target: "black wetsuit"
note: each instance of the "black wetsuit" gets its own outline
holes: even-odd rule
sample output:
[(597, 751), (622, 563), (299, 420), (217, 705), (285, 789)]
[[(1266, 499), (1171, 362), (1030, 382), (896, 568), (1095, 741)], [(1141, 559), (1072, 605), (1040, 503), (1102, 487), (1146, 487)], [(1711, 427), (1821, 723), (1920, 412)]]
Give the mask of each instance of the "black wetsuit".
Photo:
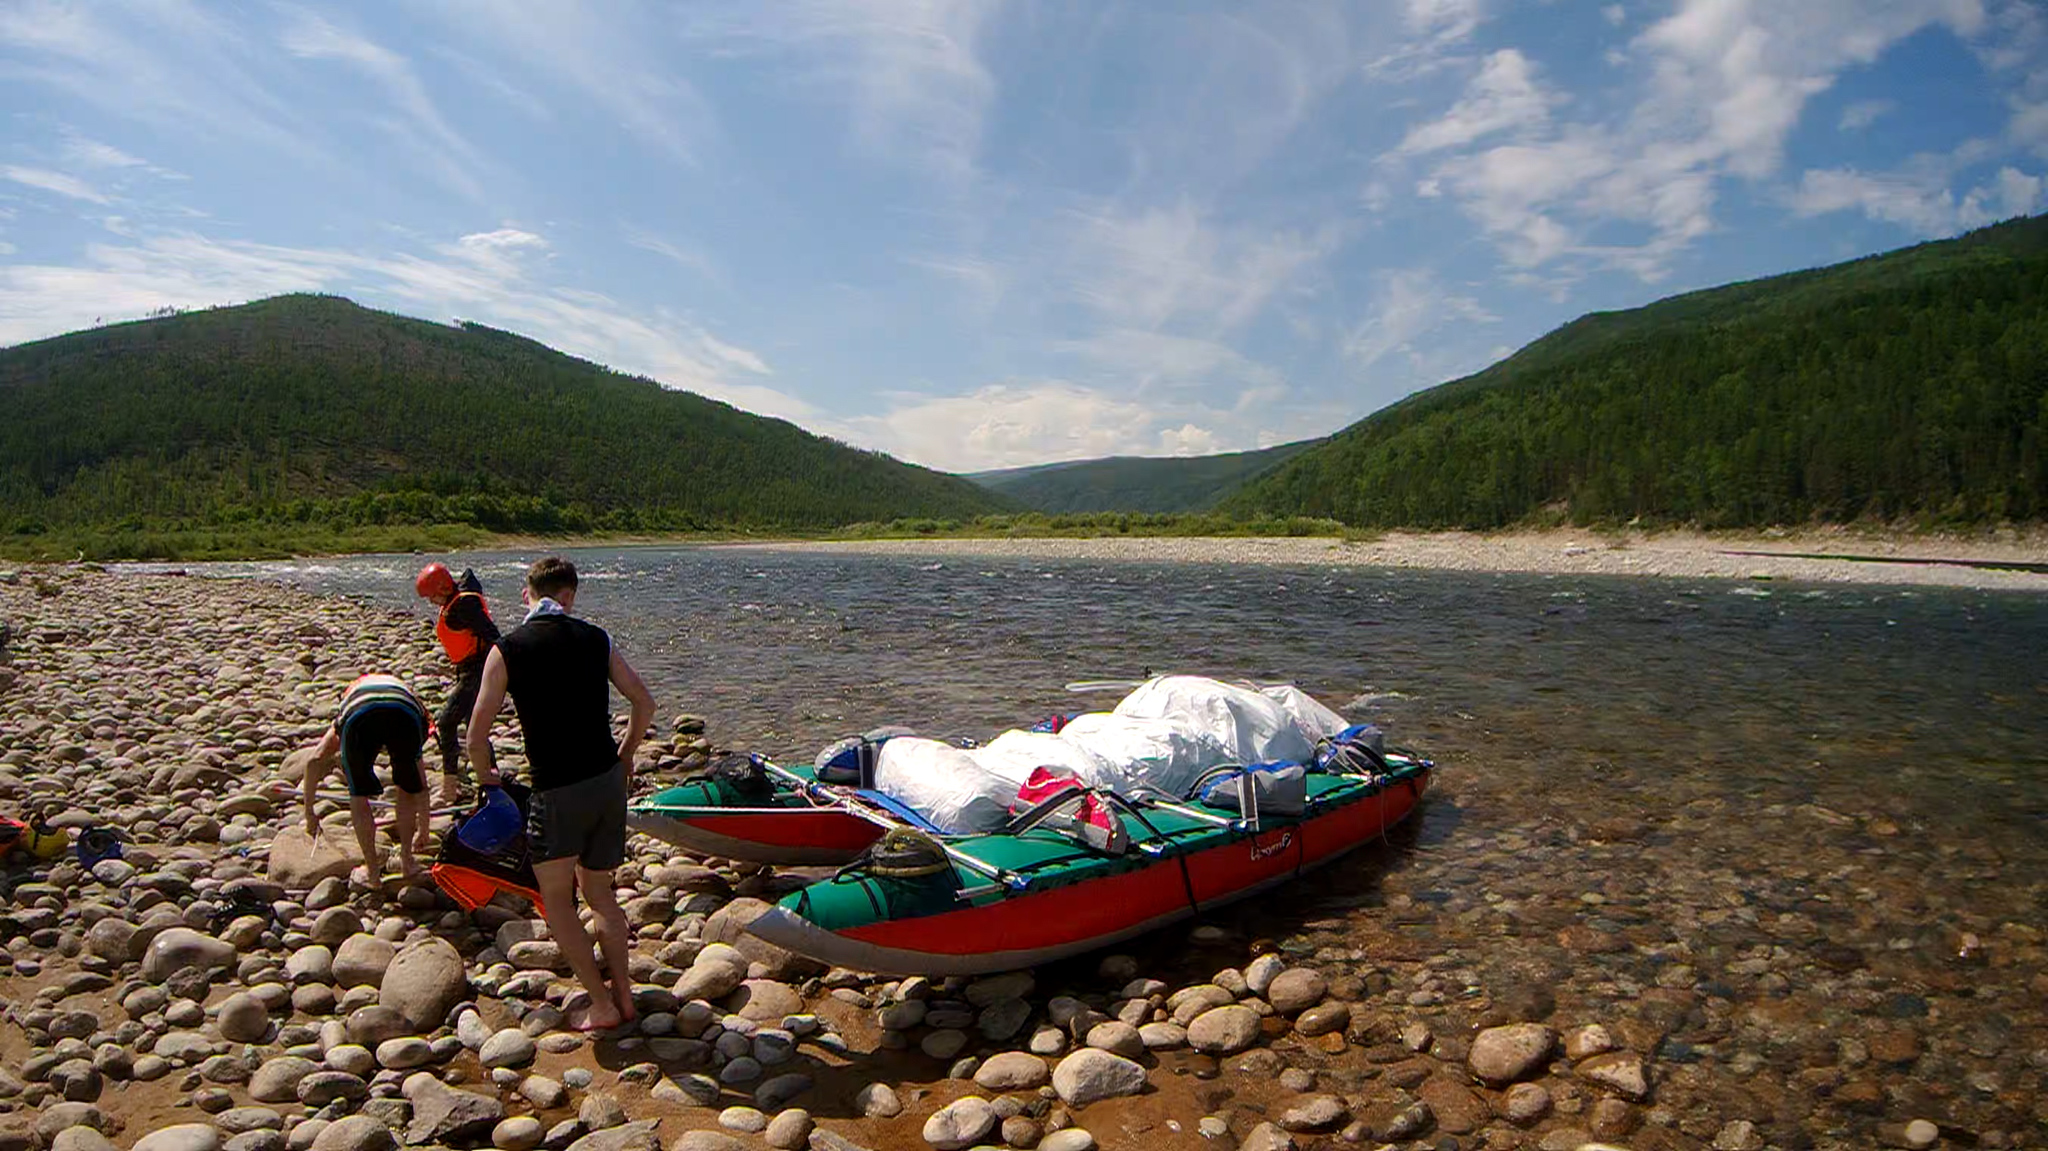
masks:
[(467, 724), (476, 702), (487, 657), (500, 638), (500, 633), (478, 597), (463, 594), (449, 606), (446, 622), (450, 628), (474, 634), (480, 640), (473, 655), (455, 667), (455, 681), (451, 693), (436, 719), (437, 736), (444, 775), (456, 777), (461, 745), (460, 728)]

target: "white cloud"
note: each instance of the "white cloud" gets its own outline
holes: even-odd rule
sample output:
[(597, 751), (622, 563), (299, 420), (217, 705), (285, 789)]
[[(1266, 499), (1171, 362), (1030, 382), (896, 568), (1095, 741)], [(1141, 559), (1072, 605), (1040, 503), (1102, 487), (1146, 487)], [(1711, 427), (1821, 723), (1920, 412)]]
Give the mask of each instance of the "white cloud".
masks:
[(762, 414), (793, 419), (812, 416), (817, 410), (802, 400), (753, 381), (771, 371), (761, 357), (665, 310), (639, 311), (603, 294), (550, 285), (536, 278), (534, 259), (546, 253), (546, 240), (533, 233), (508, 228), (471, 234), (420, 253), (379, 254), (213, 240), (194, 234), (160, 236), (125, 244), (91, 244), (77, 265), (0, 265), (0, 345), (44, 337), (104, 320), (133, 318), (166, 305), (187, 308), (242, 302), (292, 291), (338, 292), (414, 314), (463, 317), (526, 335), (577, 356), (704, 394)]
[(1103, 369), (1126, 390), (1143, 392), (1162, 387), (1198, 387), (1236, 394), (1239, 409), (1252, 400), (1275, 397), (1282, 389), (1282, 378), (1275, 369), (1252, 360), (1220, 341), (1128, 328), (1111, 329), (1088, 338), (1055, 344), (1055, 350), (1079, 355)]
[(110, 145), (73, 134), (68, 134), (63, 149), (63, 156), (73, 163), (84, 166), (104, 168), (148, 167), (147, 162)]
[(1454, 41), (1466, 39), (1475, 31), (1483, 19), (1486, 5), (1483, 0), (1402, 0), (1401, 6), (1404, 23), (1409, 31), (1416, 35)]
[(726, 50), (748, 51), (762, 48), (795, 54), (808, 65), (802, 80), (850, 117), (857, 139), (872, 152), (909, 158), (941, 178), (957, 182), (975, 178), (986, 112), (995, 97), (997, 83), (978, 55), (980, 43), (1004, 9), (1000, 0), (792, 0), (768, 6), (745, 1), (696, 10), (689, 30), (696, 38)]
[(2016, 143), (2030, 148), (2043, 155), (2048, 155), (2048, 99), (2034, 104), (2016, 98), (2012, 103), (2013, 112), (2007, 128), (2007, 136)]
[(1456, 52), (1477, 30), (1488, 16), (1488, 0), (1401, 0), (1397, 7), (1400, 27), (1407, 36), (1391, 50), (1366, 63), (1362, 70), (1366, 76), (1391, 83), (1410, 82), (1434, 72), (1452, 60)]
[[(1798, 5), (1751, 0), (1677, 0), (1675, 10), (1634, 38), (1644, 87), (1632, 102), (1608, 118), (1553, 124), (1550, 104), (1527, 77), (1491, 58), (1450, 113), (1410, 131), (1407, 153), (1450, 152), (1429, 175), (1435, 187), (1448, 189), (1515, 267), (1532, 268), (1568, 257), (1657, 280), (1674, 255), (1713, 230), (1717, 183), (1725, 179), (1764, 180), (1780, 171), (1787, 139), (1809, 101), (1847, 68), (1870, 63), (1897, 41), (1934, 24), (1969, 37), (1985, 24), (1980, 0), (1898, 0), (1876, 7), (1847, 0), (1803, 0)], [(1503, 132), (1512, 139), (1472, 150), (1466, 146)]]
[(1444, 288), (1430, 270), (1417, 268), (1383, 272), (1370, 310), (1346, 337), (1341, 350), (1348, 359), (1362, 368), (1372, 368), (1389, 356), (1399, 354), (1418, 378), (1429, 376), (1438, 365), (1450, 362), (1445, 355), (1450, 348), (1470, 345), (1471, 340), (1434, 340), (1425, 348), (1422, 338), (1434, 335), (1455, 324), (1491, 324), (1499, 320), (1470, 296), (1456, 294)]
[(1172, 206), (1126, 211), (1111, 206), (1076, 214), (1077, 232), (1071, 239), (1068, 256), (1075, 297), (1115, 325), (1157, 329), (1178, 322), (1191, 322), (1210, 330), (1233, 330), (1258, 315), (1276, 292), (1336, 250), (1343, 235), (1334, 225), (1314, 234), (1212, 224), (1192, 201), (1183, 199)]
[(1603, 16), (1609, 24), (1618, 27), (1626, 22), (1627, 14), (1623, 6), (1617, 2), (1604, 6), (1601, 11)]
[(329, 163), (300, 118), (276, 98), (258, 77), (270, 55), (251, 44), (238, 19), (206, 10), (190, 0), (152, 0), (148, 3), (77, 5), (48, 0), (20, 0), (0, 7), (0, 47), (11, 48), (31, 63), (15, 75), (96, 107), (113, 116), (202, 136), (227, 137), (321, 166)]
[(1847, 132), (1868, 128), (1878, 120), (1896, 109), (1896, 102), (1889, 99), (1872, 99), (1853, 102), (1844, 108), (1838, 124), (1839, 130)]
[(1940, 237), (2039, 210), (2044, 204), (2044, 178), (2004, 166), (1990, 182), (1972, 188), (1959, 197), (1950, 190), (1947, 164), (1924, 161), (1896, 172), (1872, 174), (1849, 169), (1808, 170), (1790, 200), (1801, 217), (1855, 209), (1871, 219), (1895, 224), (1921, 237)]
[(18, 166), (0, 167), (0, 178), (67, 197), (103, 205), (111, 202), (109, 198), (82, 180), (68, 174), (37, 168)]
[(852, 439), (905, 460), (948, 471), (964, 472), (1119, 455), (1190, 455), (1259, 447), (1260, 426), (1206, 409), (1162, 409), (1062, 379), (986, 385), (964, 395), (943, 396), (899, 392), (886, 397), (892, 405), (886, 413), (843, 421)]
[(1550, 106), (1558, 99), (1545, 91), (1535, 79), (1533, 64), (1517, 49), (1504, 49), (1489, 56), (1462, 99), (1440, 118), (1409, 130), (1398, 151), (1415, 155), (1459, 147), (1504, 130), (1540, 125), (1548, 118)]
[(484, 162), (470, 143), (454, 130), (436, 106), (406, 58), (353, 31), (343, 29), (318, 14), (301, 9), (285, 9), (292, 21), (280, 34), (279, 43), (296, 58), (341, 61), (368, 75), (406, 116), (405, 121), (386, 124), (388, 129), (450, 188), (474, 201), (485, 200), (484, 186), (476, 171)]
[(688, 247), (639, 228), (628, 227), (624, 230), (627, 242), (636, 247), (656, 253), (693, 272), (722, 289), (730, 286), (714, 261), (704, 253), (692, 247)]
[(699, 162), (703, 145), (716, 134), (716, 121), (709, 103), (658, 49), (672, 40), (675, 31), (652, 9), (615, 0), (598, 0), (572, 5), (529, 2), (525, 0), (446, 0), (419, 9), (442, 19), (453, 36), (482, 42), (528, 69), (573, 89), (578, 96), (608, 113), (645, 145), (684, 163)]

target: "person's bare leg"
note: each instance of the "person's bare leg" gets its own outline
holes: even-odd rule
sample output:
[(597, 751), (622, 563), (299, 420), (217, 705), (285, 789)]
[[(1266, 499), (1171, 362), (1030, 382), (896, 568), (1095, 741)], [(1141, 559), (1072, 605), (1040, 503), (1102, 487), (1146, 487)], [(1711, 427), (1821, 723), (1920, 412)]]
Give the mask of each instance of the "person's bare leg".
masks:
[(374, 815), (368, 797), (351, 796), (350, 803), (351, 822), (361, 853), (366, 884), (372, 887), (382, 887), (383, 860), (377, 846), (377, 829)]
[(614, 1002), (623, 1020), (630, 1021), (638, 1017), (633, 1004), (631, 978), (629, 972), (630, 927), (614, 893), (611, 871), (589, 871), (579, 866), (577, 870), (578, 885), (597, 918), (599, 943), (602, 948)]
[(576, 890), (576, 861), (572, 856), (534, 864), (534, 869), (544, 907), (544, 918), (559, 949), (591, 999), (586, 1029), (600, 1030), (616, 1026), (622, 1021), (616, 1003), (608, 989), (594, 953), (592, 940), (585, 930), (577, 911)]
[(416, 794), (397, 789), (395, 802), (396, 814), (393, 836), (398, 846), (401, 874), (409, 879), (417, 876), (421, 870), (415, 856), (416, 844), (426, 842), (428, 838), (426, 793), (424, 789)]

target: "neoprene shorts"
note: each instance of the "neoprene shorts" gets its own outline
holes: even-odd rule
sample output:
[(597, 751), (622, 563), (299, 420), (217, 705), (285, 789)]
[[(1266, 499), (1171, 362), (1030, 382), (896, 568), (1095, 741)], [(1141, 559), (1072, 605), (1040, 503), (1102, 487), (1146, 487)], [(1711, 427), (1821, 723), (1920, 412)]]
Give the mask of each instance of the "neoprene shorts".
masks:
[(380, 795), (384, 789), (374, 772), (379, 752), (389, 755), (393, 782), (400, 790), (410, 794), (421, 794), (425, 787), (420, 762), (423, 741), (419, 716), (404, 707), (381, 706), (366, 709), (351, 717), (341, 728), (342, 760), (351, 796), (368, 798)]
[(529, 802), (528, 839), (535, 864), (573, 856), (588, 871), (609, 871), (619, 866), (625, 859), (627, 792), (623, 764), (615, 764), (607, 773), (556, 789), (532, 791)]

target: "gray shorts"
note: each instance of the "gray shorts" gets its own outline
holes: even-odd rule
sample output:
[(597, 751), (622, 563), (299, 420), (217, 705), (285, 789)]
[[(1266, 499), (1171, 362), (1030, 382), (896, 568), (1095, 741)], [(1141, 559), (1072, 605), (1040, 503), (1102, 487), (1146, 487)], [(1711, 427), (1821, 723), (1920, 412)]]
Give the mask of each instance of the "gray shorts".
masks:
[(625, 859), (627, 790), (623, 765), (617, 763), (608, 772), (569, 786), (531, 793), (527, 826), (532, 861), (539, 863), (573, 856), (588, 871), (611, 871)]

